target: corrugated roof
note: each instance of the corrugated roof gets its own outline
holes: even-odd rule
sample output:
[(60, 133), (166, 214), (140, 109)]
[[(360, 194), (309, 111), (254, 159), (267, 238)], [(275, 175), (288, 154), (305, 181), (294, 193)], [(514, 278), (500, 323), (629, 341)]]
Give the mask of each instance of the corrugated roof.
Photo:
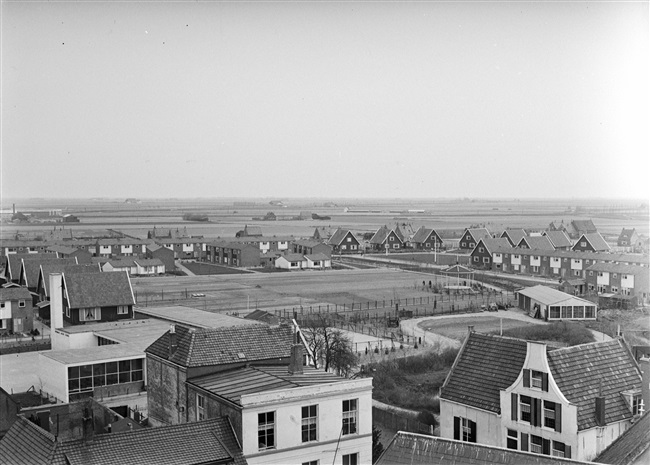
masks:
[(527, 342), (522, 340), (472, 332), (468, 337), (447, 380), (441, 389), (441, 398), (500, 414), (500, 390), (508, 387), (516, 380), (523, 366), (527, 352)]
[(407, 432), (399, 431), (393, 438), (375, 465), (475, 465), (482, 464), (505, 465), (542, 465), (571, 464), (585, 464), (590, 462), (554, 457), (485, 445)]
[(621, 393), (628, 390), (641, 389), (641, 374), (630, 353), (619, 339), (586, 344), (550, 351), (547, 355), (549, 366), (557, 385), (568, 401), (576, 405), (578, 409), (578, 430), (585, 430), (596, 426), (595, 409), (595, 400), (601, 388), (605, 398), (606, 412), (605, 419), (607, 424), (632, 418), (632, 414)]
[(241, 368), (225, 372), (221, 372), (191, 379), (188, 382), (237, 404), (241, 405), (241, 396), (279, 390), (285, 390), (305, 386), (320, 384), (327, 384), (344, 381), (345, 379), (334, 374), (308, 367), (303, 367), (303, 374), (288, 374), (288, 366), (268, 367), (257, 367)]
[(134, 305), (135, 302), (129, 277), (127, 271), (117, 271), (108, 273), (82, 273), (64, 274), (64, 280), (70, 308), (82, 308), (127, 305)]
[(272, 327), (245, 319), (242, 326), (208, 329), (190, 329), (180, 326), (176, 327), (177, 350), (169, 357), (169, 331), (162, 336), (146, 349), (146, 352), (185, 367), (211, 366), (254, 361), (276, 359), (290, 356), (292, 340), (292, 328), (287, 325)]

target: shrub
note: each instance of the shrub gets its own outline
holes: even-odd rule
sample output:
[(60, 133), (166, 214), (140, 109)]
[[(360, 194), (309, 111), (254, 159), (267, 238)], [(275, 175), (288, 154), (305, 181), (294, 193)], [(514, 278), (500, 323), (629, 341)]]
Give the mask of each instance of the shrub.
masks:
[(433, 425), (434, 427), (438, 425), (436, 421), (435, 416), (432, 412), (425, 410), (421, 410), (417, 417), (418, 422), (428, 425)]
[(556, 341), (566, 344), (570, 346), (593, 342), (595, 341), (594, 335), (588, 328), (577, 322), (560, 321), (549, 324), (513, 328), (503, 331), (503, 335), (522, 339), (538, 341)]

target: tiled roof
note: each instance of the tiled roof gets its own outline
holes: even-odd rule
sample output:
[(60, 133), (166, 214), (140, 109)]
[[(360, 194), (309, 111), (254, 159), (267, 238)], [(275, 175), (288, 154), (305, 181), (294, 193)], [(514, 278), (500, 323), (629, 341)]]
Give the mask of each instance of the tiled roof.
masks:
[(237, 404), (241, 405), (241, 396), (249, 394), (256, 394), (265, 392), (290, 389), (304, 386), (320, 384), (328, 384), (346, 380), (334, 374), (309, 367), (303, 367), (303, 374), (288, 374), (288, 366), (278, 366), (276, 367), (248, 367), (212, 374), (191, 379), (188, 382)]
[(26, 300), (31, 300), (31, 294), (27, 288), (23, 287), (8, 287), (6, 288), (0, 288), (0, 300), (3, 301)]
[(585, 232), (587, 233), (596, 232), (597, 230), (592, 220), (572, 220), (571, 224), (575, 231)]
[(527, 244), (530, 249), (545, 250), (554, 250), (555, 248), (548, 237), (544, 236), (527, 236), (519, 240), (521, 241), (517, 244), (520, 248), (523, 243)]
[(500, 246), (495, 250), (491, 250), (492, 253), (496, 252), (501, 253), (512, 253), (522, 255), (530, 255), (576, 259), (595, 260), (609, 262), (626, 262), (640, 264), (648, 267), (650, 263), (647, 255), (633, 254), (622, 254), (603, 252), (588, 252), (560, 250), (521, 249), (510, 247)]
[(623, 240), (627, 240), (628, 242), (632, 237), (632, 236), (635, 232), (635, 228), (629, 229), (627, 229), (623, 228), (620, 234), (618, 239), (619, 241)]
[(323, 243), (314, 239), (301, 239), (299, 240), (294, 241), (294, 244), (299, 245), (306, 247), (313, 247), (321, 244)]
[(58, 264), (69, 265), (77, 264), (77, 258), (58, 258), (53, 254), (38, 254), (42, 256), (42, 258), (37, 260), (33, 259), (23, 260), (22, 267), (27, 286), (33, 288), (37, 287), (41, 264), (58, 263)]
[(338, 246), (344, 239), (350, 231), (346, 229), (343, 229), (339, 228), (333, 233), (328, 242), (328, 244), (334, 245)]
[(650, 268), (646, 266), (643, 267), (635, 265), (629, 265), (618, 263), (596, 263), (589, 266), (586, 270), (595, 271), (600, 271), (620, 273), (631, 274), (647, 277), (650, 272)]
[(421, 226), (415, 233), (411, 241), (414, 243), (421, 243), (425, 242), (427, 238), (429, 238), (430, 234), (434, 231), (431, 229)]
[(161, 266), (164, 264), (161, 260), (157, 258), (152, 258), (154, 259), (134, 259), (135, 263), (141, 266)]
[(169, 354), (170, 336), (168, 331), (144, 351), (185, 367), (211, 366), (282, 358), (290, 356), (292, 337), (291, 327), (285, 326), (270, 327), (262, 324), (251, 325), (208, 329), (188, 329), (182, 326), (176, 326), (176, 334), (177, 348), (170, 358)]
[(94, 464), (111, 465), (121, 465), (127, 463), (131, 465), (167, 464), (172, 465), (182, 465), (216, 463), (231, 463), (241, 465), (246, 463), (227, 416), (208, 420), (154, 428), (144, 428), (126, 432), (95, 435), (93, 441), (85, 443), (78, 441), (63, 444), (60, 451), (71, 465), (90, 465)]
[(231, 241), (216, 241), (207, 244), (212, 247), (228, 249), (241, 250), (248, 248), (258, 249), (258, 247), (249, 243), (243, 243)]
[(650, 413), (647, 412), (637, 421), (602, 452), (598, 457), (594, 459), (594, 462), (604, 463), (614, 465), (630, 465), (637, 462), (639, 456), (650, 449)]
[(319, 253), (315, 254), (311, 254), (305, 255), (305, 258), (312, 261), (318, 261), (329, 260), (330, 256), (327, 255), (322, 253)]
[(123, 258), (118, 258), (110, 259), (106, 262), (109, 264), (113, 267), (115, 268), (134, 267), (135, 265), (135, 258), (131, 257), (121, 257)]
[(578, 430), (585, 430), (596, 426), (595, 409), (595, 400), (601, 388), (605, 398), (606, 412), (605, 420), (607, 424), (631, 418), (632, 414), (620, 392), (641, 388), (641, 374), (631, 355), (620, 339), (614, 339), (609, 341), (586, 344), (550, 351), (547, 355), (550, 368), (557, 385), (569, 402), (578, 406)]
[(54, 252), (66, 254), (70, 254), (78, 251), (79, 249), (73, 247), (62, 245), (53, 245), (45, 249), (51, 252)]
[(7, 465), (95, 465), (119, 465), (127, 463), (133, 465), (165, 464), (174, 465), (187, 465), (217, 463), (243, 465), (247, 464), (228, 418), (224, 417), (197, 422), (105, 434), (96, 434), (91, 441), (75, 440), (63, 442), (56, 442), (54, 436), (19, 415), (18, 419), (0, 442), (0, 464)]
[(510, 248), (510, 243), (507, 238), (502, 237), (498, 238), (485, 237), (480, 239), (475, 248), (472, 252), (478, 248), (479, 248), (481, 243), (482, 243), (489, 253), (494, 253), (497, 249), (502, 248)]
[(611, 250), (609, 246), (602, 236), (597, 232), (591, 233), (584, 234), (578, 239), (574, 245), (574, 247), (578, 247), (580, 243), (583, 239), (587, 240), (596, 251), (606, 251)]
[(521, 371), (527, 352), (527, 342), (522, 340), (472, 332), (468, 337), (457, 358), (455, 364), (441, 389), (441, 398), (500, 414), (500, 390), (508, 387), (515, 381)]
[(464, 238), (466, 232), (469, 232), (472, 236), (477, 242), (482, 238), (491, 237), (491, 236), (487, 228), (468, 228), (463, 235)]
[(278, 257), (278, 259), (283, 258), (286, 260), (291, 262), (296, 261), (305, 261), (305, 259), (303, 255), (295, 253), (289, 253)]
[(369, 242), (372, 244), (383, 244), (388, 236), (391, 230), (386, 226), (384, 225), (379, 228), (372, 237)]
[(557, 230), (553, 231), (546, 231), (542, 234), (549, 238), (549, 239), (555, 248), (571, 247), (572, 244), (570, 239), (567, 235), (565, 231), (561, 230)]
[(20, 415), (0, 442), (0, 464), (5, 465), (24, 465), (28, 464), (33, 465), (50, 465), (52, 461), (57, 444), (53, 435), (37, 426)]
[(126, 271), (117, 271), (108, 273), (82, 273), (64, 274), (64, 279), (70, 308), (81, 308), (126, 305), (134, 305), (135, 301), (130, 280)]
[(588, 463), (574, 460), (548, 456), (480, 444), (465, 442), (433, 436), (427, 436), (414, 433), (399, 431), (393, 438), (375, 465), (474, 465), (482, 464), (493, 465), (548, 465), (571, 464), (578, 465)]
[(39, 279), (42, 279), (43, 287), (45, 291), (45, 296), (49, 295), (49, 275), (52, 273), (63, 273), (67, 274), (82, 273), (98, 273), (102, 271), (97, 263), (91, 264), (86, 264), (68, 265), (48, 262), (42, 264), (41, 267)]
[(527, 236), (525, 230), (521, 229), (507, 229), (502, 233), (501, 237), (508, 237), (510, 240), (512, 246), (517, 245), (521, 240), (523, 238)]

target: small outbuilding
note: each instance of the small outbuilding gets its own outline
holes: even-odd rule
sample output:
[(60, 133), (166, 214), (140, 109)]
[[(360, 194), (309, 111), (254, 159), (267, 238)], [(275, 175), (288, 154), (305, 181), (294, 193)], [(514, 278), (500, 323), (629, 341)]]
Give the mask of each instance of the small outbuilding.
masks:
[(597, 305), (592, 302), (560, 291), (543, 285), (539, 285), (526, 288), (517, 291), (517, 296), (520, 308), (528, 312), (530, 316), (547, 320), (595, 320), (597, 316)]

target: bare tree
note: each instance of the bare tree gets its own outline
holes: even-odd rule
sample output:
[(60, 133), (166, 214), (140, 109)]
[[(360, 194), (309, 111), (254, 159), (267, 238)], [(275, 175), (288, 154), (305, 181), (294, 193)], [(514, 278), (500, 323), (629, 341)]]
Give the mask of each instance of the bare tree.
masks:
[(331, 326), (329, 319), (329, 315), (323, 314), (310, 314), (302, 324), (302, 332), (308, 347), (314, 355), (314, 364), (315, 368), (321, 366), (327, 371), (331, 368), (336, 370), (340, 375), (347, 376), (357, 364), (357, 359), (356, 355), (352, 349), (352, 344), (349, 338), (340, 330)]

